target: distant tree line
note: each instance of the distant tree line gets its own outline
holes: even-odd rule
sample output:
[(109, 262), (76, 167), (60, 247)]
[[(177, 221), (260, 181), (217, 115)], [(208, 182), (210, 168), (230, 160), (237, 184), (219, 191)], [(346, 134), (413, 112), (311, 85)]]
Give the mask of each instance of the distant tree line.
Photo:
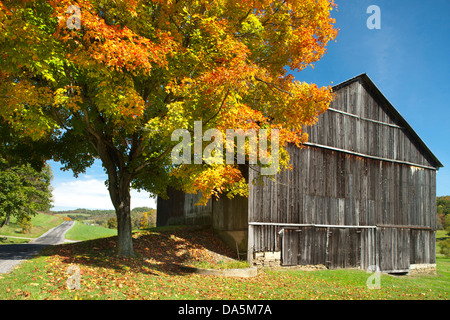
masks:
[[(133, 229), (145, 229), (157, 226), (156, 225), (156, 209), (145, 207), (139, 207), (131, 210), (131, 223)], [(115, 213), (108, 221), (106, 226), (111, 229), (117, 229), (117, 219)]]
[[(79, 221), (88, 224), (96, 225), (113, 229), (117, 228), (117, 218), (114, 210), (93, 210), (80, 208), (75, 210), (53, 211), (52, 214), (53, 214)], [(156, 226), (156, 209), (148, 207), (137, 207), (131, 210), (132, 229), (144, 229)]]
[(438, 224), (438, 228), (446, 230), (449, 234), (450, 236), (450, 196), (440, 196), (442, 197), (437, 197), (437, 210)]
[(114, 214), (115, 212), (114, 210), (96, 209), (89, 209), (77, 208), (79, 209), (69, 210), (53, 211), (53, 213), (61, 215), (78, 214), (101, 215), (106, 214)]
[[(438, 229), (442, 229), (446, 231), (447, 236), (450, 236), (450, 196), (442, 196), (437, 198), (437, 211), (438, 225)], [(439, 241), (440, 253), (448, 257), (450, 256), (450, 237), (441, 241)]]

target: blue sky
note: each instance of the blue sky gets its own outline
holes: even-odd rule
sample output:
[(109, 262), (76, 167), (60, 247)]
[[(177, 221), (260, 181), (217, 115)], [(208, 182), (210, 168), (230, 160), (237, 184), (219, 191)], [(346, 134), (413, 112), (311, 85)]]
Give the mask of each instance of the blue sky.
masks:
[[(450, 0), (421, 1), (417, 0), (334, 0), (338, 5), (338, 11), (332, 14), (340, 31), (336, 41), (329, 45), (327, 54), (316, 64), (314, 69), (309, 68), (295, 74), (297, 80), (316, 83), (320, 85), (331, 85), (340, 83), (362, 73), (366, 73), (385, 96), (404, 118), (444, 166), (437, 173), (437, 196), (450, 195), (450, 59)], [(381, 13), (381, 29), (367, 29), (367, 19), (372, 15), (365, 12), (370, 5), (378, 5)]]
[[(326, 86), (340, 83), (362, 73), (366, 73), (386, 97), (407, 121), (444, 166), (437, 172), (437, 196), (450, 195), (450, 159), (450, 65), (449, 61), (450, 51), (450, 0), (421, 1), (417, 0), (335, 0), (339, 9), (332, 14), (336, 21), (336, 27), (340, 29), (337, 41), (329, 44), (327, 54), (316, 64), (314, 69), (310, 67), (294, 75), (299, 80)], [(53, 185), (54, 210), (75, 208), (108, 209), (113, 208), (104, 184), (105, 176), (100, 164), (96, 163), (84, 174), (75, 179), (70, 172), (61, 172), (58, 163), (50, 162), (54, 175)], [(155, 202), (147, 193), (132, 191), (132, 207), (143, 206), (156, 207)], [(371, 5), (377, 5), (380, 9), (381, 29), (369, 29), (366, 22), (371, 15), (366, 9)]]

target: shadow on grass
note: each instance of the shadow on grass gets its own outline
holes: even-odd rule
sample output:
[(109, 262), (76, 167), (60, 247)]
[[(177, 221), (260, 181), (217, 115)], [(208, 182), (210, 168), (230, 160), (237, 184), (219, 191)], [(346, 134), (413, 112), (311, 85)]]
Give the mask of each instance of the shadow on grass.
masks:
[(135, 258), (126, 258), (117, 256), (117, 236), (47, 247), (38, 254), (44, 256), (60, 256), (62, 262), (68, 265), (73, 264), (112, 269), (118, 272), (135, 272), (156, 275), (161, 272), (168, 274), (185, 274), (192, 273), (184, 266), (190, 266), (195, 261), (215, 263), (227, 258), (236, 259), (236, 254), (219, 239), (215, 235), (212, 229), (186, 226), (179, 227), (155, 228), (133, 233), (133, 244), (135, 252)]

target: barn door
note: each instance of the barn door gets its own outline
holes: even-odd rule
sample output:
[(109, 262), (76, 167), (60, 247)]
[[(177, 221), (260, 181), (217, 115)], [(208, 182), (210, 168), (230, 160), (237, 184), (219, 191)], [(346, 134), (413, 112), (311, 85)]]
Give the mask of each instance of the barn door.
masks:
[(297, 265), (310, 265), (325, 264), (326, 260), (327, 228), (307, 227), (301, 227), (294, 229), (283, 229), (282, 250), (282, 265), (288, 266)]
[(360, 267), (361, 263), (361, 230), (354, 228), (329, 228), (327, 252), (327, 267), (332, 269), (341, 268), (351, 268)]
[(327, 228), (319, 227), (304, 227), (299, 234), (299, 242), (298, 265), (311, 265), (326, 264), (327, 240)]
[(282, 243), (281, 254), (282, 252), (281, 264), (285, 266), (291, 266), (298, 265), (298, 253), (299, 233), (298, 229), (287, 229), (283, 229), (281, 234), (282, 236)]
[(331, 228), (321, 227), (314, 227), (302, 227), (295, 229), (284, 229), (282, 243), (282, 265), (288, 266), (291, 265), (317, 265), (321, 264), (333, 269), (338, 268), (347, 268), (360, 267), (361, 263), (361, 239), (360, 230), (352, 228), (341, 228), (335, 227)]
[(405, 228), (380, 227), (377, 230), (377, 251), (380, 271), (389, 272), (405, 272), (409, 271), (410, 265), (410, 230)]

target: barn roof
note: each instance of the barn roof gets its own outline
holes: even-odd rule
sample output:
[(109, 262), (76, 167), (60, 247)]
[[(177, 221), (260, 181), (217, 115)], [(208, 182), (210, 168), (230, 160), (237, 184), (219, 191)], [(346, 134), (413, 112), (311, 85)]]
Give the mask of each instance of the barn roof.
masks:
[(396, 119), (398, 121), (398, 125), (402, 126), (411, 136), (417, 144), (432, 161), (434, 162), (437, 169), (444, 166), (431, 151), (419, 136), (409, 124), (382, 93), (366, 73), (364, 73), (343, 82), (332, 87), (333, 91), (336, 91), (356, 81), (361, 81), (368, 87), (370, 91)]

